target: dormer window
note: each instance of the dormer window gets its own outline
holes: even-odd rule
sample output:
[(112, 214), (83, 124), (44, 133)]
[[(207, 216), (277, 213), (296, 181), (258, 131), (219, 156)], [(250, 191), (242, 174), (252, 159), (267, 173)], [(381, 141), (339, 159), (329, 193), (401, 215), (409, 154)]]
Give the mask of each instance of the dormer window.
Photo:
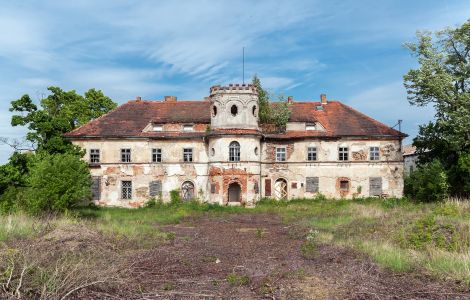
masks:
[(154, 124), (153, 127), (153, 131), (163, 131), (163, 125), (159, 124)]
[(189, 124), (185, 124), (184, 126), (183, 124), (183, 131), (189, 132), (187, 131), (193, 131), (193, 125)]
[(307, 123), (306, 126), (306, 130), (316, 130), (316, 126), (315, 123)]

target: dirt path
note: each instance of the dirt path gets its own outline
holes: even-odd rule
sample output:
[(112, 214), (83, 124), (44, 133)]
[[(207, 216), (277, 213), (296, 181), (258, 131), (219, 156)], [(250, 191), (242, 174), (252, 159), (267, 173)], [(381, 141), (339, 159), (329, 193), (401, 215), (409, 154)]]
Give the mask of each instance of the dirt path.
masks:
[(133, 285), (139, 285), (142, 292), (141, 297), (147, 299), (163, 298), (168, 299), (214, 299), (226, 298), (245, 299), (261, 298), (280, 299), (470, 299), (469, 291), (459, 290), (457, 286), (451, 283), (434, 281), (426, 277), (409, 274), (395, 274), (380, 269), (366, 257), (349, 250), (331, 246), (320, 246), (316, 255), (311, 259), (304, 259), (299, 250), (304, 239), (291, 227), (286, 227), (276, 215), (226, 215), (220, 218), (202, 218), (188, 219), (178, 225), (162, 228), (175, 233), (175, 239), (170, 243), (134, 257), (133, 268), (129, 275)]

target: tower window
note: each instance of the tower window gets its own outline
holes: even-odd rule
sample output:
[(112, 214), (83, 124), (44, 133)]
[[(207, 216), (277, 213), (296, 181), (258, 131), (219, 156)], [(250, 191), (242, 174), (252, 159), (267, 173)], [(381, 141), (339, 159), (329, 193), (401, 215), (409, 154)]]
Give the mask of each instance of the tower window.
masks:
[(238, 107), (236, 105), (232, 105), (231, 108), (231, 112), (232, 116), (236, 116), (238, 113)]
[(240, 161), (240, 145), (238, 142), (234, 141), (230, 143), (229, 148), (229, 161)]
[(257, 117), (256, 116), (256, 106), (253, 106), (252, 110), (253, 116)]
[(213, 114), (214, 118), (217, 114), (217, 107), (215, 106), (214, 105), (212, 110)]

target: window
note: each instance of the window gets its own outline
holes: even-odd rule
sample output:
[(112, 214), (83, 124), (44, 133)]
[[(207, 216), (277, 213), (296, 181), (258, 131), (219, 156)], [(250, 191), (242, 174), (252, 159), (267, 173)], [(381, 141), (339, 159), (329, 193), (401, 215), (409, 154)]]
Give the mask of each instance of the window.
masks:
[(277, 149), (276, 147), (276, 161), (280, 161), (281, 162), (286, 161), (286, 148), (282, 147), (278, 147)]
[(258, 147), (255, 147), (254, 152), (254, 153), (257, 157), (258, 153)]
[(189, 124), (185, 125), (183, 125), (183, 131), (193, 131), (193, 125)]
[(240, 161), (240, 145), (238, 142), (234, 141), (232, 141), (229, 146), (229, 161), (233, 161), (232, 162), (236, 161)]
[(183, 151), (183, 158), (184, 162), (192, 162), (193, 160), (193, 149), (191, 148), (184, 148)]
[(122, 181), (121, 186), (121, 198), (124, 199), (131, 199), (132, 197), (132, 181)]
[(340, 191), (349, 191), (349, 181), (347, 180), (341, 180), (340, 183)]
[(215, 106), (213, 106), (212, 111), (214, 118), (217, 114), (217, 107)]
[(152, 162), (162, 162), (162, 149), (158, 148), (154, 148), (153, 150), (152, 148)]
[(370, 159), (371, 161), (375, 161), (380, 160), (380, 156), (379, 147), (370, 147)]
[(308, 147), (307, 156), (307, 160), (310, 161), (316, 161), (317, 159), (317, 151), (316, 147)]
[(121, 162), (131, 162), (131, 149), (127, 148), (125, 149), (121, 149)]
[(160, 195), (162, 191), (162, 182), (159, 180), (155, 181), (151, 181), (149, 184), (149, 196), (151, 197), (155, 197), (160, 196)]
[(382, 178), (380, 177), (370, 177), (369, 180), (369, 192), (370, 196), (380, 196), (382, 193)]
[(100, 200), (101, 182), (101, 177), (97, 176), (93, 176), (92, 179), (91, 192), (92, 190), (92, 200)]
[(153, 125), (153, 131), (163, 131), (163, 126), (161, 125), (156, 124), (158, 125)]
[(319, 192), (319, 177), (306, 177), (306, 192), (309, 192), (314, 193)]
[(348, 147), (339, 147), (339, 160), (342, 161), (347, 161), (348, 159)]
[(90, 149), (90, 163), (100, 163), (100, 150), (98, 149)]
[(306, 126), (306, 130), (316, 130), (316, 127), (314, 123), (307, 123)]
[(231, 108), (231, 112), (232, 116), (236, 116), (238, 113), (238, 107), (236, 105), (232, 105)]
[(257, 117), (256, 116), (256, 106), (253, 106), (252, 110), (253, 116)]
[(211, 156), (215, 156), (215, 149), (213, 148), (211, 148)]

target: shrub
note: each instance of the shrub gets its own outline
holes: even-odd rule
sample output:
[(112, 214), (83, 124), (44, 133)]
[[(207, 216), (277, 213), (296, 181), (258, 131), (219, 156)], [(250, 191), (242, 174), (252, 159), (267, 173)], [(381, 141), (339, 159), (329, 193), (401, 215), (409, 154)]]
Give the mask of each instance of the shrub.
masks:
[(25, 195), (25, 210), (33, 214), (37, 214), (43, 212), (63, 212), (77, 205), (82, 201), (91, 199), (91, 180), (88, 166), (78, 157), (72, 154), (59, 154), (49, 155), (38, 155), (32, 162), (30, 168), (30, 174), (27, 181), (29, 186), (26, 190)]
[(0, 195), (0, 213), (11, 213), (15, 211), (22, 206), (23, 206), (24, 198), (24, 190), (25, 189), (12, 186), (10, 186), (5, 190), (3, 194)]
[(405, 239), (404, 242), (407, 247), (418, 249), (423, 249), (427, 246), (433, 246), (437, 248), (450, 251), (454, 251), (457, 249), (458, 241), (458, 234), (455, 225), (451, 224), (445, 224), (437, 222), (435, 215), (429, 215), (419, 219), (414, 222), (405, 235)]
[(180, 192), (178, 189), (174, 189), (176, 190), (171, 190), (170, 193), (171, 204), (177, 204), (181, 203)]
[(448, 194), (449, 186), (447, 180), (447, 175), (440, 162), (435, 160), (430, 163), (424, 165), (419, 168), (409, 176), (405, 178), (405, 193), (418, 201), (425, 202), (442, 201)]

